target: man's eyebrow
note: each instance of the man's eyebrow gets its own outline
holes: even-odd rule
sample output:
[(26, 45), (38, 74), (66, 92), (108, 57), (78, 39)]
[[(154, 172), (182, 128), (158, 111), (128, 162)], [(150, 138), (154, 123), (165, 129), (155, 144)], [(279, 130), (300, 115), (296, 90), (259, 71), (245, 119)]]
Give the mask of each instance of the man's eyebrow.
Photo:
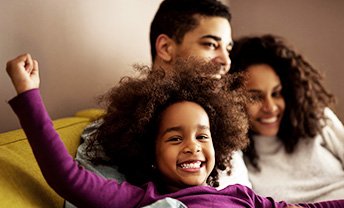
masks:
[(222, 40), (221, 37), (216, 36), (212, 35), (205, 35), (200, 38), (203, 39), (210, 38), (215, 40), (216, 41), (221, 41)]

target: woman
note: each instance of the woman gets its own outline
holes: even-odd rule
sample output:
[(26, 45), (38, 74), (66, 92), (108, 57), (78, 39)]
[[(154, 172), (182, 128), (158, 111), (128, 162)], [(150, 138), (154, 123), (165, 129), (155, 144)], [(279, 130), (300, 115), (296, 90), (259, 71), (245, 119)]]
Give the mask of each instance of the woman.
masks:
[(254, 190), (259, 194), (285, 200), (292, 203), (303, 201), (311, 202), (336, 199), (344, 197), (344, 129), (342, 124), (336, 116), (328, 107), (333, 104), (334, 98), (324, 87), (321, 74), (297, 52), (286, 45), (282, 38), (271, 35), (266, 35), (258, 37), (244, 37), (236, 41), (230, 56), (232, 60), (232, 66), (230, 73), (247, 72), (247, 87), (252, 99), (248, 107), (250, 119), (250, 128), (249, 132), (250, 144), (245, 153), (245, 160), (248, 167), (250, 179)]

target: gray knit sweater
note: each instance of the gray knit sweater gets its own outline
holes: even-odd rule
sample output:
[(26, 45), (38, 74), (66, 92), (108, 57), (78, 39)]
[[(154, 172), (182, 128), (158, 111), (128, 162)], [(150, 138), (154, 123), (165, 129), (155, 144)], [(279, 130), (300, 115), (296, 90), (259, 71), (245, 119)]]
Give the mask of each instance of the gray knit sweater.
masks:
[(290, 203), (294, 203), (304, 201), (311, 202), (335, 199), (344, 199), (344, 127), (340, 121), (330, 109), (325, 109), (325, 115), (329, 118), (327, 124), (323, 129), (321, 135), (317, 135), (314, 139), (301, 140), (292, 154), (287, 154), (284, 149), (282, 144), (278, 138), (269, 138), (261, 136), (255, 136), (254, 140), (259, 157), (259, 165), (261, 168), (261, 172), (255, 171), (252, 166), (248, 164), (249, 177), (256, 193), (265, 196), (271, 196), (275, 199), (279, 200), (283, 199)]

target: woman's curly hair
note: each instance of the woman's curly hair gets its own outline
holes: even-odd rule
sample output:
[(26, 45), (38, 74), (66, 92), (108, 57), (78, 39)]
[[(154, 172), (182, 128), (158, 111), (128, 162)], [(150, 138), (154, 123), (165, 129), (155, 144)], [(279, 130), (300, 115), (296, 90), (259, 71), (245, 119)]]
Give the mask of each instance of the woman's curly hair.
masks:
[[(285, 40), (280, 37), (268, 34), (269, 35), (246, 37), (235, 40), (233, 49), (230, 55), (232, 62), (230, 73), (241, 72), (245, 71), (248, 67), (257, 64), (266, 64), (272, 67), (281, 80), (282, 88), (282, 94), (285, 100), (286, 104), (285, 112), (280, 125), (278, 136), (281, 140), (287, 153), (292, 153), (300, 139), (305, 138), (312, 138), (321, 132), (323, 125), (320, 121), (325, 119), (324, 112), (324, 108), (334, 104), (334, 96), (327, 91), (323, 84), (323, 77), (318, 70), (312, 66), (298, 53), (285, 43)], [(253, 166), (259, 170), (258, 163), (258, 156), (255, 150), (254, 144), (251, 137), (254, 132), (249, 131), (250, 143), (245, 155)]]
[[(88, 151), (99, 151), (99, 145), (109, 159), (110, 164), (117, 166), (119, 171), (125, 175), (127, 181), (136, 185), (142, 185), (150, 181), (162, 186), (157, 179), (159, 175), (152, 165), (155, 161), (155, 141), (162, 112), (170, 105), (178, 102), (187, 101), (195, 102), (204, 108), (208, 115), (215, 152), (215, 166), (206, 183), (214, 187), (218, 186), (218, 170), (224, 170), (228, 167), (232, 168), (230, 162), (232, 151), (246, 148), (248, 141), (247, 135), (248, 127), (248, 118), (246, 108), (246, 101), (247, 97), (241, 81), (242, 76), (227, 76), (217, 80), (210, 77), (219, 69), (217, 65), (190, 58), (178, 60), (170, 69), (156, 68), (152, 69), (146, 66), (135, 66), (141, 75), (134, 77), (125, 77), (121, 79), (118, 85), (113, 88), (103, 97), (106, 102), (107, 109), (106, 114), (102, 117), (103, 122), (97, 131), (93, 140), (88, 147)], [(97, 162), (97, 154), (92, 159)]]

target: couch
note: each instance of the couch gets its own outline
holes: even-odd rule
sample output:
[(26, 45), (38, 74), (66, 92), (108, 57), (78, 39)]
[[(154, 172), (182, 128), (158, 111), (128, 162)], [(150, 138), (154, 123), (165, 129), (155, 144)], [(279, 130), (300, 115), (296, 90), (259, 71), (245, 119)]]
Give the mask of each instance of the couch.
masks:
[[(23, 207), (27, 208), (32, 207), (37, 207), (62, 208), (64, 204), (64, 199), (54, 192), (45, 181), (34, 157), (26, 137), (22, 129), (18, 129), (0, 134), (0, 207), (13, 207), (18, 208)], [(89, 109), (77, 112), (74, 116), (57, 119), (53, 121), (55, 129), (56, 129), (62, 139), (70, 154), (75, 158), (76, 150), (80, 143), (80, 136), (84, 128), (91, 122), (95, 120), (102, 115), (103, 111), (99, 109)]]

